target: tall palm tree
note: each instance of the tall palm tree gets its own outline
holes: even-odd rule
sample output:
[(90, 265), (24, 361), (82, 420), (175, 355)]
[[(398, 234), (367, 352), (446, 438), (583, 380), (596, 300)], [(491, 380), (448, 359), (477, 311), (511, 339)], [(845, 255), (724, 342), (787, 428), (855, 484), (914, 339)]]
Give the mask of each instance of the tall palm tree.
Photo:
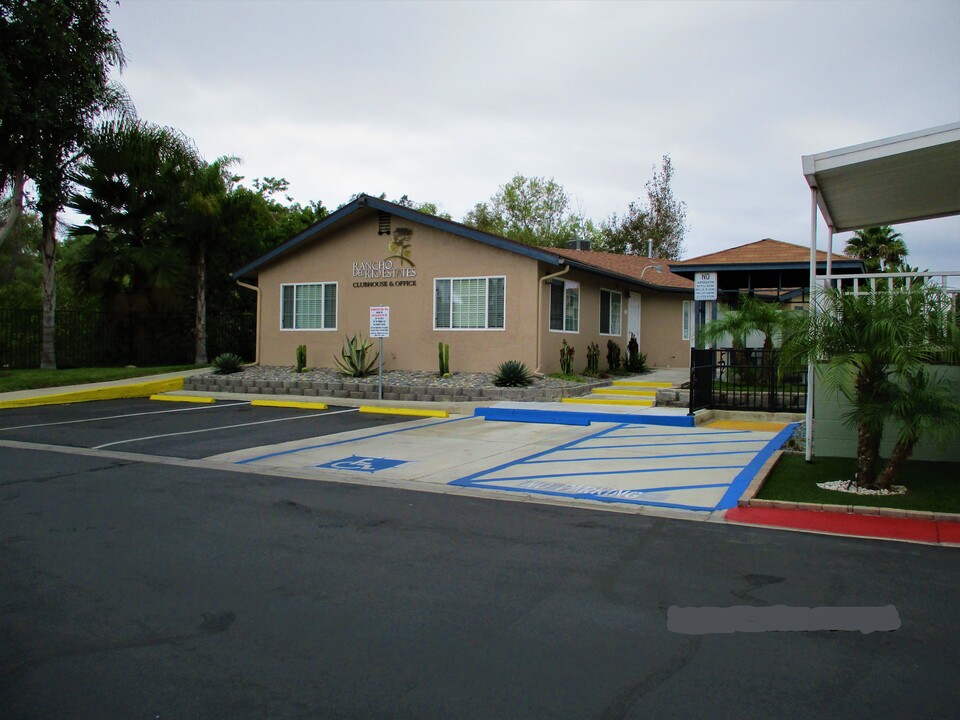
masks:
[(853, 236), (847, 242), (845, 250), (846, 254), (863, 260), (868, 273), (889, 272), (899, 272), (904, 266), (904, 261), (908, 254), (908, 250), (901, 234), (889, 226), (879, 226), (856, 231)]
[(938, 288), (917, 286), (911, 290), (891, 293), (884, 290), (857, 295), (834, 288), (826, 289), (814, 298), (825, 311), (802, 314), (785, 332), (781, 354), (781, 369), (794, 370), (813, 361), (828, 393), (838, 393), (847, 399), (853, 407), (844, 419), (857, 427), (857, 483), (868, 487), (877, 486), (880, 443), (885, 421), (894, 414), (895, 398), (903, 398), (900, 378), (916, 378), (921, 367), (949, 349), (950, 333), (945, 334), (947, 304)]
[(80, 286), (99, 293), (112, 305), (119, 301), (131, 309), (156, 311), (167, 295), (171, 296), (183, 275), (185, 260), (183, 250), (171, 242), (168, 222), (181, 198), (183, 185), (200, 165), (199, 156), (191, 141), (178, 131), (137, 120), (125, 119), (104, 123), (87, 143), (83, 162), (70, 178), (80, 190), (70, 197), (69, 207), (87, 217), (87, 222), (71, 229), (70, 234), (79, 245), (68, 270)]
[(209, 254), (224, 235), (223, 214), (231, 177), (230, 168), (240, 160), (231, 156), (223, 156), (211, 163), (205, 163), (198, 167), (185, 183), (186, 199), (180, 219), (182, 225), (181, 229), (195, 269), (195, 364), (202, 365), (207, 363), (206, 331), (207, 261)]

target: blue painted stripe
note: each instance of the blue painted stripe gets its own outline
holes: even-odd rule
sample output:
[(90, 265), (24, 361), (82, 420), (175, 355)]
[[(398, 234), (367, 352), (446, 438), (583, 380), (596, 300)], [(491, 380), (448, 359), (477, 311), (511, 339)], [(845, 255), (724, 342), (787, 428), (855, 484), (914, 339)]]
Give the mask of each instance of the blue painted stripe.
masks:
[[(487, 420), (501, 421), (558, 423), (571, 424), (612, 423), (623, 424), (671, 426), (678, 427), (695, 427), (693, 416), (645, 415), (568, 411), (552, 411), (533, 409), (488, 407), (475, 409), (475, 415), (483, 417)], [(563, 416), (563, 420), (556, 417)]]
[(628, 498), (612, 497), (599, 495), (566, 493), (526, 488), (492, 487), (478, 485), (470, 487), (476, 487), (482, 489), (545, 495), (611, 503), (624, 503), (636, 505), (709, 512), (713, 510), (713, 507), (661, 502)]
[(767, 444), (734, 480), (727, 492), (717, 505), (715, 509), (728, 509), (736, 506), (737, 502), (749, 484), (769, 457), (777, 450), (783, 446), (792, 435), (799, 423), (791, 423), (770, 440)]
[(554, 452), (566, 449), (579, 443), (603, 436), (622, 427), (622, 425), (611, 428), (605, 428), (591, 435), (578, 439), (573, 440), (556, 447), (542, 451), (520, 459), (507, 462), (493, 468), (483, 470), (461, 478), (452, 481), (447, 484), (454, 485), (468, 485), (474, 480), (488, 474), (498, 472), (514, 466), (523, 464), (527, 462)]
[[(700, 471), (726, 469), (741, 470), (744, 465), (735, 465), (731, 466), (701, 466), (677, 468), (654, 468), (629, 470), (599, 471), (580, 473), (554, 473), (534, 475), (487, 478), (487, 481), (508, 481), (531, 480), (565, 477), (583, 477), (656, 473), (661, 473), (691, 471)], [(449, 484), (464, 484), (460, 479)], [(489, 473), (499, 472), (500, 469), (489, 471)]]
[(755, 451), (751, 450), (744, 450), (740, 451), (726, 451), (661, 455), (646, 455), (615, 457), (599, 457), (573, 458), (553, 460), (541, 460), (526, 462), (527, 465), (536, 464), (567, 463), (594, 461), (629, 461), (673, 459), (691, 457), (700, 457), (724, 455), (739, 455), (748, 454), (752, 455)]
[(470, 416), (466, 416), (433, 423), (409, 426), (398, 429), (386, 431), (354, 438), (308, 446), (287, 450), (275, 452), (234, 462), (239, 465), (247, 464), (274, 457), (299, 453), (300, 452), (351, 443), (389, 435), (451, 423), (472, 418)]
[(488, 408), (475, 408), (475, 416), (482, 417), (486, 420), (549, 424), (573, 425), (578, 426), (589, 426), (590, 422), (577, 414), (560, 411), (537, 411), (536, 415), (531, 410), (508, 408)]
[(645, 438), (668, 437), (674, 438), (681, 437), (706, 436), (711, 436), (729, 434), (744, 434), (754, 432), (746, 430), (735, 430), (733, 431), (709, 431), (687, 432), (664, 433), (654, 434), (626, 435), (616, 435), (617, 438), (622, 438), (626, 439), (633, 438)]
[(770, 440), (766, 438), (750, 440), (701, 441), (686, 443), (642, 443), (618, 445), (595, 445), (588, 447), (571, 449), (567, 451), (603, 450), (610, 449), (627, 449), (645, 447), (695, 446), (702, 445), (731, 444), (756, 443), (765, 443)]

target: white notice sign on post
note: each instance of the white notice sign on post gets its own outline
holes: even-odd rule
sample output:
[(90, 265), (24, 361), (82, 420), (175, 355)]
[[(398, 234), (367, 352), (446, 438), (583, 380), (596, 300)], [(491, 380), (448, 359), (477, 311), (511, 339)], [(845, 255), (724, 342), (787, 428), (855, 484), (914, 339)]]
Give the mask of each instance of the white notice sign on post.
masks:
[(389, 316), (389, 306), (370, 307), (370, 331), (369, 336), (372, 338), (389, 338), (390, 325)]
[(718, 291), (717, 272), (697, 272), (695, 275), (695, 301), (713, 301), (717, 300)]

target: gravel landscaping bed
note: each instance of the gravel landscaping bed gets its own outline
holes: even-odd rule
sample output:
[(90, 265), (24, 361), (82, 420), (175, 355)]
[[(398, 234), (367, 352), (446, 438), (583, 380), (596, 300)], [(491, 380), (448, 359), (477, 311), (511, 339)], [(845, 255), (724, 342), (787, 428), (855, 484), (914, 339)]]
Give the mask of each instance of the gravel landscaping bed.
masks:
[[(599, 380), (587, 383), (579, 383), (549, 377), (535, 378), (531, 385), (525, 388), (501, 388), (494, 385), (492, 373), (454, 373), (450, 378), (442, 378), (431, 372), (391, 370), (383, 373), (383, 399), (390, 400), (455, 402), (505, 400), (550, 401), (589, 393), (592, 388), (610, 385), (610, 380)], [(378, 398), (378, 378), (376, 374), (363, 378), (348, 378), (333, 369), (310, 369), (298, 374), (292, 366), (248, 366), (242, 372), (225, 375), (197, 375), (186, 379), (184, 389), (193, 391), (318, 396), (338, 398), (373, 399)]]

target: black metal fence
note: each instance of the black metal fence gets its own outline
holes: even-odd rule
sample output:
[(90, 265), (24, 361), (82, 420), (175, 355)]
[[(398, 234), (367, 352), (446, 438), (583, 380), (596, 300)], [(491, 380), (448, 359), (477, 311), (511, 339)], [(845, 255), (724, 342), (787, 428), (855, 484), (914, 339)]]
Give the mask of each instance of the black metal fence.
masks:
[[(58, 367), (160, 366), (193, 363), (195, 354), (194, 318), (191, 314), (109, 313), (94, 311), (57, 311), (55, 349)], [(29, 310), (0, 310), (0, 368), (36, 368), (41, 364), (42, 312)], [(251, 313), (221, 314), (211, 313), (207, 323), (207, 354), (210, 359), (224, 352), (235, 352), (250, 361), (255, 353), (255, 316)]]
[(691, 372), (690, 413), (707, 408), (733, 410), (746, 410), (776, 412), (803, 412), (806, 406), (807, 376), (806, 370), (779, 375), (778, 350), (748, 349), (692, 349), (691, 354)]

